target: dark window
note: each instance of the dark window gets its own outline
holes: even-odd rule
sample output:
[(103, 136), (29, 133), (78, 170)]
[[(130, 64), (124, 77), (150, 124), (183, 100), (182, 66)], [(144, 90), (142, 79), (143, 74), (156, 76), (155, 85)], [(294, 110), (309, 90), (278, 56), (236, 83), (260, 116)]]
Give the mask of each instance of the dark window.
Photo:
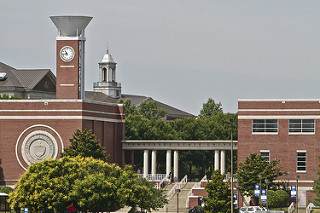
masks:
[(297, 152), (297, 171), (306, 171), (306, 152), (302, 151), (304, 152)]
[(278, 120), (276, 119), (253, 119), (253, 130), (251, 130), (255, 133), (259, 133), (260, 132), (265, 133), (272, 132), (270, 133), (278, 132)]
[(270, 153), (265, 151), (260, 152), (261, 155), (264, 160), (269, 163), (270, 161)]
[(315, 131), (314, 126), (314, 119), (290, 119), (289, 122), (289, 132), (292, 133), (314, 133)]

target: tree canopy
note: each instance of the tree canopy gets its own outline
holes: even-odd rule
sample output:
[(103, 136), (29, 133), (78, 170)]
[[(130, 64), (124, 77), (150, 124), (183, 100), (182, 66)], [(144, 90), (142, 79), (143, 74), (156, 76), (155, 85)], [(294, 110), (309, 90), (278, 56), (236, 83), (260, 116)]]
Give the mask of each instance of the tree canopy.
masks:
[[(316, 172), (318, 176), (318, 179), (314, 180), (314, 185), (312, 190), (310, 191), (313, 192), (315, 194), (317, 198), (316, 198), (311, 202), (317, 206), (320, 206), (320, 170), (317, 170)], [(320, 155), (318, 158), (320, 162)], [(318, 166), (320, 169), (320, 164)]]
[(70, 139), (71, 145), (65, 148), (64, 147), (64, 152), (61, 153), (61, 157), (69, 156), (70, 157), (80, 156), (85, 157), (93, 157), (93, 158), (102, 160), (106, 162), (107, 161), (109, 157), (106, 153), (104, 149), (96, 138), (96, 137), (92, 132), (92, 130), (84, 130), (82, 131), (78, 130), (72, 135), (74, 136)]
[(217, 103), (211, 98), (209, 98), (207, 102), (203, 104), (203, 106), (200, 112), (199, 117), (209, 117), (214, 116), (220, 113), (223, 113), (222, 105), (221, 102)]
[(269, 163), (265, 161), (263, 157), (259, 154), (254, 153), (249, 155), (244, 162), (239, 164), (237, 176), (238, 181), (239, 185), (239, 190), (242, 195), (253, 197), (254, 195), (254, 188), (255, 184), (260, 184), (259, 174), (261, 177), (262, 187), (266, 187), (265, 181), (266, 179), (270, 182), (269, 186), (271, 186), (273, 181), (278, 177), (287, 174), (287, 172), (281, 172), (281, 168), (277, 166), (281, 160), (275, 159)]
[[(234, 119), (233, 135), (233, 139), (237, 140), (237, 114), (231, 113), (223, 113), (222, 107), (221, 103), (217, 104), (211, 99), (208, 100), (207, 104), (204, 104), (204, 108), (212, 108), (211, 113), (206, 112), (211, 110), (202, 110), (201, 116), (197, 117), (189, 117), (181, 119), (177, 119), (169, 122), (160, 119), (161, 116), (142, 116), (139, 109), (136, 109), (134, 105), (132, 105), (131, 101), (126, 99), (125, 101), (121, 101), (119, 102), (125, 104), (126, 120), (125, 136), (127, 140), (230, 140), (230, 135), (231, 127), (230, 123), (226, 122), (227, 119)], [(192, 177), (191, 173), (198, 177), (203, 176), (204, 172), (211, 174), (213, 162), (213, 155), (212, 151), (181, 151), (179, 155), (180, 161), (180, 172)], [(142, 155), (140, 151), (135, 151), (135, 164), (137, 168), (142, 167)], [(230, 170), (230, 152), (226, 151), (227, 166), (226, 171)], [(165, 168), (162, 162), (158, 161), (157, 168)], [(234, 154), (234, 167), (236, 171), (236, 154)], [(159, 159), (166, 159), (162, 156), (159, 156)]]
[(230, 188), (228, 183), (223, 182), (224, 178), (224, 175), (221, 175), (219, 170), (215, 170), (217, 171), (214, 171), (211, 177), (212, 182), (208, 182), (208, 183), (205, 187), (205, 188), (208, 193), (208, 197), (204, 198), (203, 197), (205, 204), (203, 208), (204, 212), (209, 213), (213, 212), (218, 213), (222, 213), (231, 212), (231, 193)]
[(16, 185), (16, 190), (10, 193), (9, 199), (12, 208), (23, 207), (27, 207), (32, 212), (64, 212), (67, 206), (74, 205), (76, 209), (85, 210), (89, 210), (90, 212), (109, 211), (114, 211), (125, 205), (129, 197), (133, 197), (133, 174), (131, 168), (127, 167), (123, 170), (114, 164), (109, 164), (101, 160), (90, 158), (84, 158), (80, 156), (74, 157), (64, 157), (58, 160), (50, 159), (46, 159), (42, 161), (31, 164), (26, 172), (21, 177)]

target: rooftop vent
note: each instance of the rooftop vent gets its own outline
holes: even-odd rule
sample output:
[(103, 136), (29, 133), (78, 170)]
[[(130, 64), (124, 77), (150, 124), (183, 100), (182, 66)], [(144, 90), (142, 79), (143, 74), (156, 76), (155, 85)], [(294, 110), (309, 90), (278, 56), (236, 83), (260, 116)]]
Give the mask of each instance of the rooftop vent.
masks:
[(1, 72), (0, 73), (0, 81), (4, 81), (7, 77), (7, 73)]

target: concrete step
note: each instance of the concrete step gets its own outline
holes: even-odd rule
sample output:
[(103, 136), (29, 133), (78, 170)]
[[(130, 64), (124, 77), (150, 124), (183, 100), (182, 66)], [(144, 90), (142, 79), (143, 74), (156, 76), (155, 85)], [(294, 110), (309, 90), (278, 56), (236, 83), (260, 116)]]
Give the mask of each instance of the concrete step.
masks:
[[(188, 182), (181, 190), (179, 194), (178, 203), (179, 201), (179, 213), (188, 213), (189, 209), (187, 208), (186, 207), (186, 201), (188, 198), (187, 196), (192, 187), (195, 185), (195, 182)], [(165, 212), (177, 212), (177, 194), (175, 194), (164, 208), (162, 208), (157, 211), (151, 211), (154, 212), (160, 212), (158, 213)], [(165, 186), (164, 188), (165, 192), (163, 193), (166, 193), (171, 190), (171, 189), (175, 184), (176, 183), (172, 183), (170, 184)], [(132, 208), (130, 207), (125, 207), (119, 210), (115, 212), (117, 213), (126, 213)]]
[[(178, 202), (177, 199), (177, 194), (176, 194), (169, 200), (167, 205), (163, 208), (158, 210), (159, 211), (152, 211), (155, 212), (177, 212), (177, 201), (179, 204), (179, 212), (183, 213), (187, 213), (189, 210), (190, 209), (186, 208), (186, 201), (188, 198), (187, 196), (192, 187), (194, 186), (195, 182), (188, 182), (181, 190), (178, 197)], [(172, 185), (170, 189), (175, 185), (173, 184), (169, 184)]]

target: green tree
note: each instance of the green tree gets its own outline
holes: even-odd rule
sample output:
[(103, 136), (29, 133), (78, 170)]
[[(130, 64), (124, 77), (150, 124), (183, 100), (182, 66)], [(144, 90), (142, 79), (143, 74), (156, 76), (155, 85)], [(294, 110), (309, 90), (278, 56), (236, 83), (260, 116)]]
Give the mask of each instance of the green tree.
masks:
[(96, 137), (92, 132), (92, 130), (82, 130), (84, 131), (77, 130), (74, 134), (72, 139), (70, 139), (71, 145), (65, 148), (64, 147), (64, 152), (61, 153), (61, 157), (70, 156), (70, 157), (74, 157), (79, 155), (83, 157), (92, 157), (96, 159), (100, 159), (106, 162), (107, 161), (109, 157), (106, 153), (104, 149), (96, 138)]
[(133, 197), (132, 197), (127, 205), (134, 207), (137, 206), (141, 208), (141, 210), (146, 210), (150, 212), (151, 212), (151, 210), (155, 211), (160, 208), (161, 208), (167, 203), (168, 203), (166, 196), (163, 191), (164, 190), (159, 190), (154, 187), (155, 183), (147, 181), (145, 178), (138, 178), (134, 180)]
[[(316, 172), (318, 176), (318, 179), (314, 180), (314, 185), (312, 190), (310, 191), (315, 194), (317, 198), (316, 198), (311, 202), (317, 206), (320, 206), (320, 172), (319, 170), (317, 171)], [(318, 158), (320, 162), (320, 155)], [(320, 169), (320, 164), (318, 166)]]
[(203, 104), (203, 106), (201, 110), (200, 111), (199, 117), (208, 117), (216, 115), (220, 113), (223, 113), (222, 106), (221, 102), (217, 103), (211, 98), (209, 98), (207, 102)]
[(0, 192), (8, 194), (14, 190), (12, 188), (8, 186), (3, 186), (5, 187), (0, 188)]
[(125, 108), (125, 114), (128, 115), (133, 114), (137, 114), (137, 110), (136, 105), (135, 105), (131, 103), (131, 99), (127, 99), (123, 100), (124, 99), (119, 99), (118, 102), (118, 104), (124, 104)]
[(260, 183), (259, 175), (261, 175), (262, 187), (263, 188), (267, 187), (266, 186), (265, 182), (266, 178), (270, 182), (269, 187), (272, 187), (273, 181), (278, 177), (287, 174), (287, 172), (281, 172), (281, 168), (277, 166), (280, 162), (280, 160), (276, 159), (268, 163), (264, 159), (260, 154), (250, 154), (243, 163), (240, 163), (239, 166), (237, 176), (239, 184), (239, 189), (240, 193), (244, 196), (248, 196), (253, 197), (254, 193), (254, 185)]
[(23, 207), (27, 207), (30, 212), (64, 212), (67, 206), (73, 205), (79, 210), (88, 210), (91, 212), (114, 211), (125, 205), (129, 197), (133, 197), (133, 189), (132, 191), (134, 177), (131, 168), (122, 169), (114, 164), (109, 164), (103, 161), (96, 159), (78, 156), (76, 157), (64, 157), (58, 160), (50, 159), (46, 159), (40, 162), (34, 163), (29, 166), (28, 170), (24, 173), (15, 186), (16, 190), (9, 194), (9, 199), (12, 208)]
[(230, 194), (231, 194), (230, 188), (228, 183), (224, 183), (223, 180), (224, 180), (224, 176), (220, 174), (220, 171), (216, 170), (218, 171), (214, 171), (211, 177), (212, 181), (208, 183), (205, 187), (205, 188), (208, 193), (208, 197), (204, 198), (205, 205), (203, 208), (204, 212), (209, 213), (213, 212), (218, 213), (222, 213), (231, 212), (231, 198)]
[(145, 101), (141, 102), (140, 107), (139, 105), (138, 113), (142, 116), (148, 119), (159, 119), (164, 117), (166, 112), (165, 111), (164, 109), (158, 106), (157, 107), (156, 101), (152, 100), (147, 100), (149, 101)]
[(286, 191), (282, 190), (278, 190), (274, 191), (272, 190), (268, 190), (268, 206), (273, 208), (278, 207), (284, 202), (288, 201), (290, 198), (289, 194)]

